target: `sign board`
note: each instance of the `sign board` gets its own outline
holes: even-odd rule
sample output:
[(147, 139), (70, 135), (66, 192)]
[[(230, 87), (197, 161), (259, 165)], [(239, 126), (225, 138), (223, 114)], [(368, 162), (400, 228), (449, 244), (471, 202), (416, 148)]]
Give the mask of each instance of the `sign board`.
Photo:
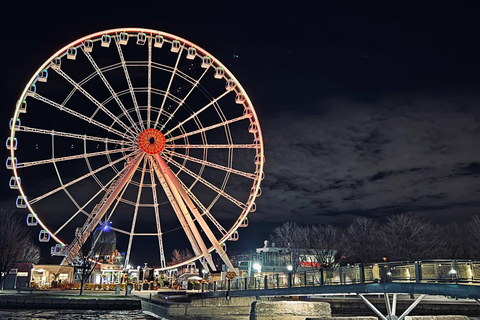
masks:
[(235, 278), (237, 276), (236, 272), (232, 271), (230, 271), (226, 273), (226, 277), (231, 280)]
[(28, 272), (18, 272), (17, 275), (19, 277), (28, 277)]

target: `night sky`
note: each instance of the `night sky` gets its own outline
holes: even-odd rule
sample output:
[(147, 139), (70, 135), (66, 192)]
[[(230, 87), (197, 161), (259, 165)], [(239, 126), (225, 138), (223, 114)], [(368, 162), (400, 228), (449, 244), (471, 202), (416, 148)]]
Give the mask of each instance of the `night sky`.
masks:
[[(88, 6), (86, 2), (57, 2), (45, 7), (38, 2), (28, 6), (11, 1), (3, 11), (5, 19), (1, 19), (3, 61), (1, 87), (4, 105), (1, 111), (4, 137), (8, 137), (8, 121), (13, 113), (15, 103), (31, 75), (53, 53), (71, 41), (94, 32), (117, 27), (144, 27), (172, 33), (196, 43), (210, 52), (231, 70), (247, 91), (256, 109), (263, 132), (266, 158), (262, 195), (257, 201), (257, 211), (249, 216), (250, 227), (240, 230), (240, 241), (231, 247), (240, 250), (262, 245), (271, 228), (283, 222), (347, 224), (359, 216), (383, 218), (396, 213), (412, 212), (440, 223), (466, 219), (479, 213), (480, 173), (480, 72), (478, 36), (479, 24), (477, 7), (465, 3), (444, 2), (429, 5), (400, 2), (378, 6), (359, 4), (300, 5), (296, 4), (268, 6), (239, 2), (223, 3), (220, 8), (207, 1), (190, 8), (184, 1), (176, 5), (159, 2), (144, 4)], [(3, 169), (2, 205), (13, 206), (17, 193), (8, 189), (9, 170)]]

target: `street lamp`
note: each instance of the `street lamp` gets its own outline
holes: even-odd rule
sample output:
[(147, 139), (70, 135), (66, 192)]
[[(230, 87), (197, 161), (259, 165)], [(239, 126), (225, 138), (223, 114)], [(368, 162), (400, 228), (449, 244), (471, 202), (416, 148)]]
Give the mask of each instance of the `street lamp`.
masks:
[(255, 263), (254, 262), (253, 267), (256, 271), (258, 273), (260, 273), (262, 268), (262, 267), (259, 263)]
[(288, 271), (292, 271), (293, 270), (293, 266), (292, 265), (288, 265), (287, 268)]

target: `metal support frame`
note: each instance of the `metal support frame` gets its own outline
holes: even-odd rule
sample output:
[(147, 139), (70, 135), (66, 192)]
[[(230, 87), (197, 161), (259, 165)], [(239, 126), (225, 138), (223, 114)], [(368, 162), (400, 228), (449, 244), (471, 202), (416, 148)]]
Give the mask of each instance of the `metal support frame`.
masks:
[(480, 303), (480, 299), (475, 299), (475, 300), (479, 305)]
[[(219, 255), (226, 265), (229, 271), (235, 271), (234, 267), (222, 247), (193, 202), (179, 182), (177, 178), (166, 163), (158, 153), (154, 157), (156, 163), (159, 167), (163, 175), (177, 199), (177, 201), (183, 202), (190, 211)], [(194, 234), (197, 229), (193, 221), (189, 221), (191, 218), (188, 212), (187, 208), (185, 208), (184, 214)], [(202, 248), (202, 252), (209, 263), (214, 271), (215, 267), (208, 252), (205, 252)], [(195, 237), (201, 248), (204, 245), (201, 235), (196, 236)]]
[(384, 297), (387, 311), (387, 315), (386, 316), (381, 313), (369, 300), (365, 298), (363, 294), (356, 293), (357, 295), (376, 315), (382, 320), (404, 320), (407, 315), (422, 301), (426, 294), (421, 295), (405, 310), (401, 316), (396, 316), (397, 294), (393, 294), (392, 304), (390, 304), (390, 300), (388, 294), (389, 293), (384, 293)]

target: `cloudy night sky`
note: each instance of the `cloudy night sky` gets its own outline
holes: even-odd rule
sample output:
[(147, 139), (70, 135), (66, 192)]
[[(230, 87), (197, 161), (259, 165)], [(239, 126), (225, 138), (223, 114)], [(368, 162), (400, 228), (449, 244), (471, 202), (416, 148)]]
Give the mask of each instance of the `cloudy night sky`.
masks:
[[(135, 3), (124, 7), (119, 3), (109, 6), (69, 9), (70, 4), (57, 2), (45, 7), (38, 3), (24, 8), (19, 4), (9, 3), (3, 14), (13, 18), (1, 20), (3, 60), (1, 87), (4, 105), (1, 110), (4, 138), (8, 136), (8, 121), (13, 113), (15, 103), (27, 81), (40, 65), (58, 49), (82, 36), (105, 29), (123, 27), (144, 27), (172, 33), (196, 43), (210, 52), (230, 69), (246, 90), (255, 106), (264, 136), (266, 160), (262, 195), (257, 201), (257, 211), (249, 216), (250, 226), (240, 234), (239, 248), (259, 247), (271, 228), (283, 222), (347, 224), (359, 216), (383, 218), (396, 213), (411, 212), (442, 223), (456, 219), (466, 219), (480, 212), (480, 76), (478, 35), (479, 25), (477, 8), (469, 2), (444, 2), (429, 5), (400, 2), (380, 6), (353, 4), (305, 5), (261, 6), (240, 2), (223, 3), (218, 9), (211, 3), (189, 7), (182, 2), (177, 5), (160, 3), (135, 7)], [(9, 170), (3, 169), (1, 203), (13, 207), (16, 193), (8, 188)]]

